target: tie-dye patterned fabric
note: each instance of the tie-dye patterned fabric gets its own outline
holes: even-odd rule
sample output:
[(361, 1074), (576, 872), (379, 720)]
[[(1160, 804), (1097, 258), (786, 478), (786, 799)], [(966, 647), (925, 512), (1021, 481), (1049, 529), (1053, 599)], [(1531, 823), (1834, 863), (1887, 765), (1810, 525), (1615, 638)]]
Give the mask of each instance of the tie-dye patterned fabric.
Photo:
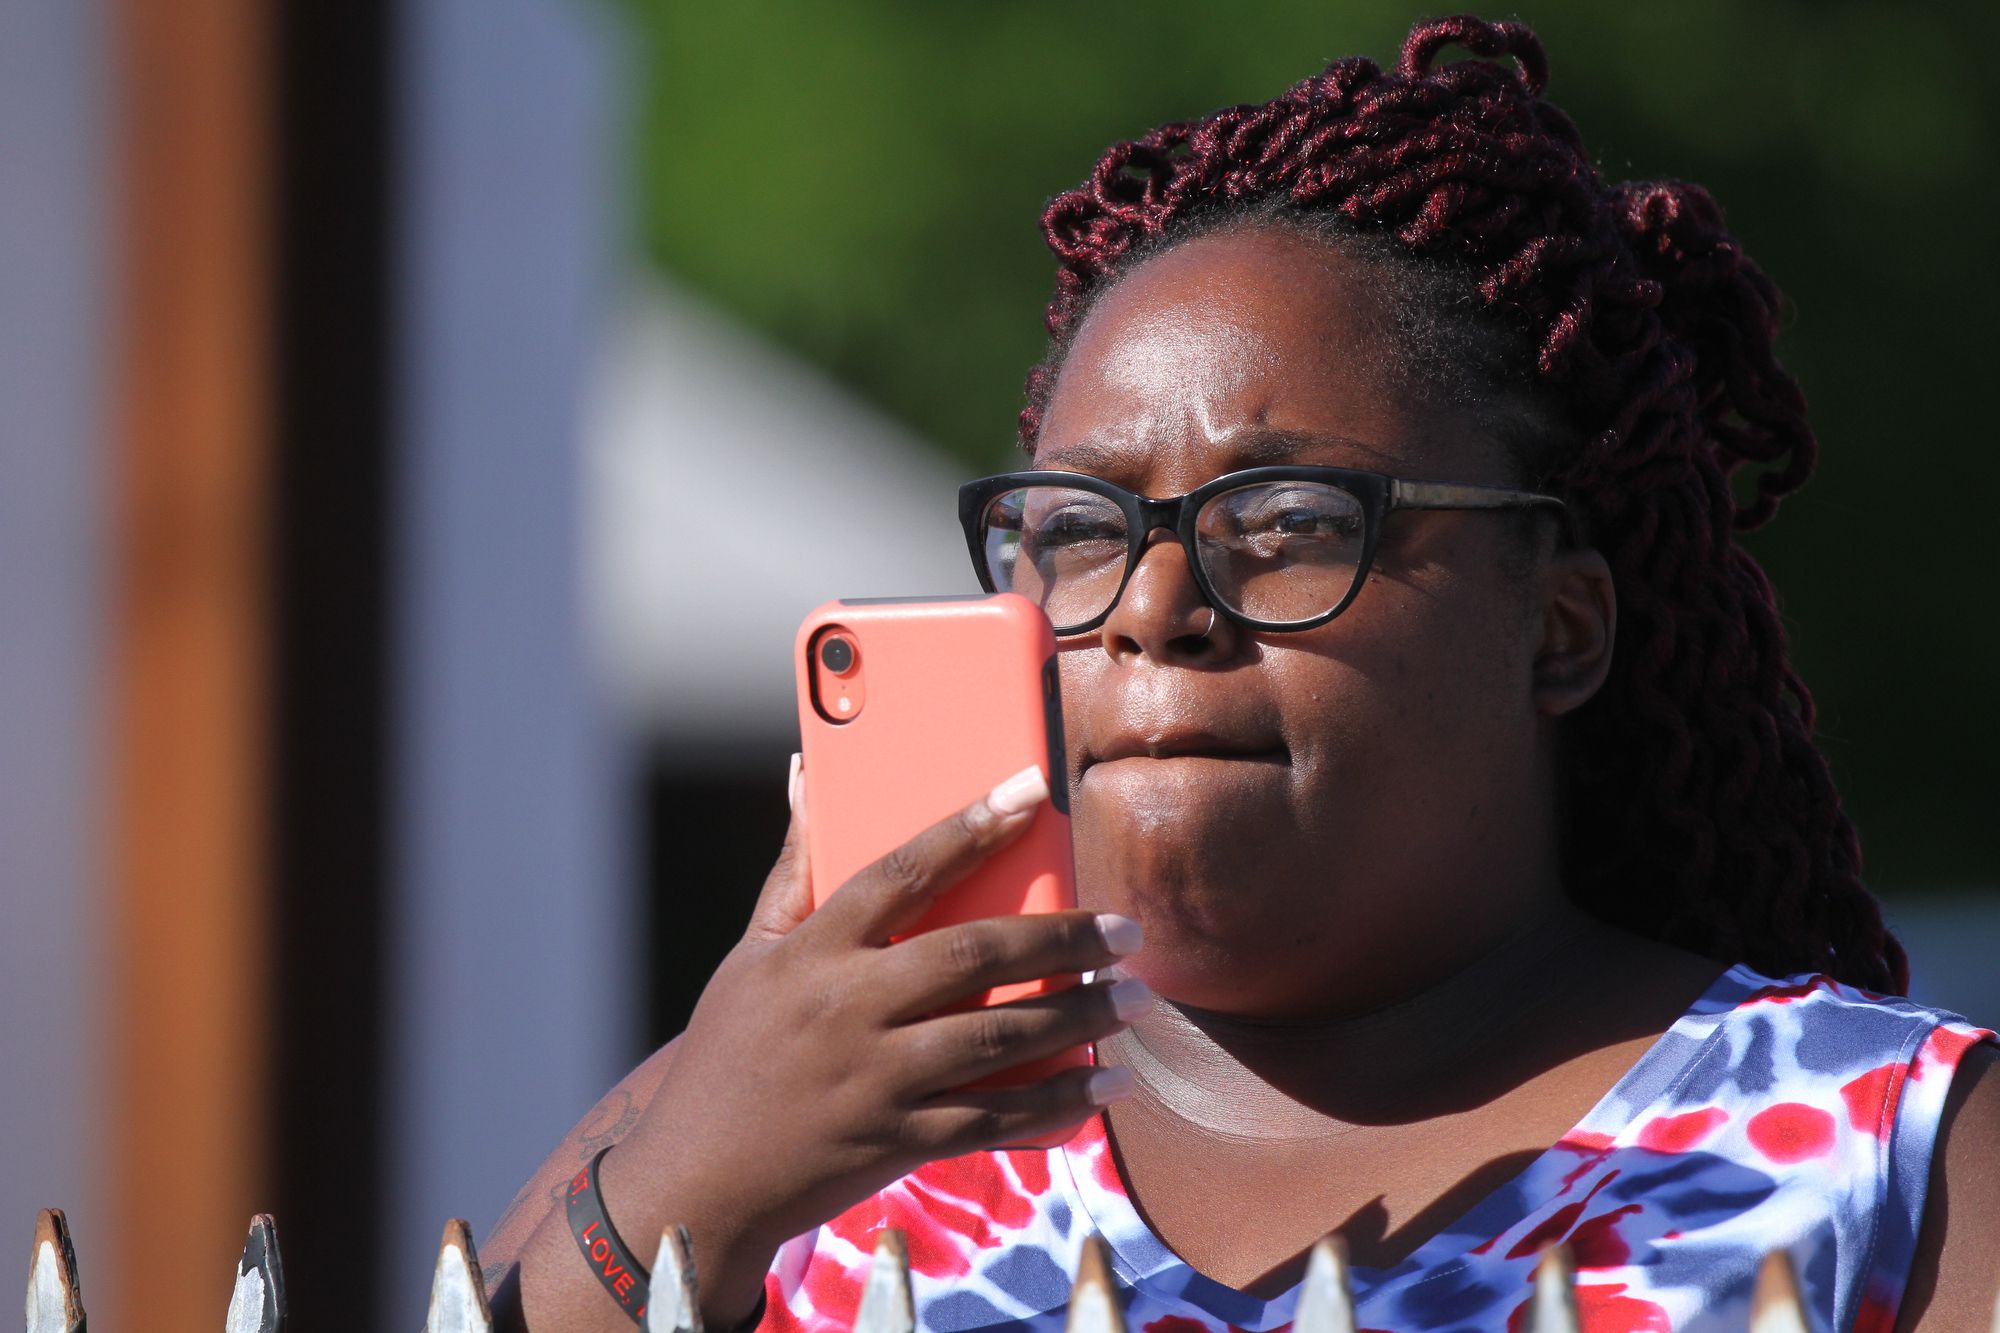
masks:
[[(1582, 1324), (1592, 1333), (1632, 1330), (1743, 1330), (1755, 1266), (1769, 1248), (1792, 1252), (1815, 1328), (1887, 1333), (1895, 1320), (1921, 1217), (1930, 1157), (1952, 1071), (1965, 1049), (1994, 1033), (1901, 999), (1883, 999), (1817, 976), (1775, 981), (1740, 966), (1727, 971), (1578, 1124), (1523, 1172), (1393, 1268), (1353, 1272), (1359, 1324), (1376, 1330), (1518, 1330), (1538, 1251), (1565, 1239), (1577, 1257)], [(919, 1321), (924, 1330), (1060, 1331), (1080, 1245), (1091, 1231), (1104, 1234), (1134, 1333), (1265, 1333), (1289, 1325), (1297, 1290), (1264, 1301), (1225, 1286), (1188, 1267), (1149, 1230), (1128, 1198), (1098, 1118), (1058, 1150), (981, 1153), (929, 1164), (780, 1251), (768, 1280), (765, 1331), (850, 1329), (877, 1231), (887, 1225), (906, 1231)]]

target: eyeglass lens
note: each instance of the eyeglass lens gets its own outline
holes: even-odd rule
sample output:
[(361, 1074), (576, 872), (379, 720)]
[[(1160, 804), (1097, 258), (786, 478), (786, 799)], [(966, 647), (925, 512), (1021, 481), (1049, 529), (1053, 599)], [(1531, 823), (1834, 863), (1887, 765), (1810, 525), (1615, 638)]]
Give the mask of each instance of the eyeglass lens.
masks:
[[(1307, 622), (1330, 612), (1348, 596), (1358, 576), (1365, 542), (1365, 511), (1357, 496), (1327, 483), (1281, 479), (1242, 486), (1211, 497), (1196, 515), (1196, 549), (1203, 573), (1225, 608), (1254, 621)], [(995, 589), (1025, 595), (1042, 607), (1058, 630), (1083, 625), (1108, 610), (1120, 591), (1131, 544), (1126, 513), (1111, 499), (1087, 490), (1040, 484), (1007, 491), (989, 503), (984, 514), (984, 559)]]

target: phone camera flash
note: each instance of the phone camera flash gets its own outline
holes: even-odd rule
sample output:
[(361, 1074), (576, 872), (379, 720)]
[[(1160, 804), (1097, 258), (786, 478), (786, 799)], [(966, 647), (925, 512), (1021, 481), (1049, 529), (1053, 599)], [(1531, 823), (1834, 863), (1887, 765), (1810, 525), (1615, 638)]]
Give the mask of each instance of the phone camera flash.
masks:
[(819, 630), (812, 639), (806, 666), (813, 708), (821, 718), (836, 725), (848, 723), (860, 717), (868, 706), (868, 686), (858, 644), (852, 631), (841, 625), (832, 625)]

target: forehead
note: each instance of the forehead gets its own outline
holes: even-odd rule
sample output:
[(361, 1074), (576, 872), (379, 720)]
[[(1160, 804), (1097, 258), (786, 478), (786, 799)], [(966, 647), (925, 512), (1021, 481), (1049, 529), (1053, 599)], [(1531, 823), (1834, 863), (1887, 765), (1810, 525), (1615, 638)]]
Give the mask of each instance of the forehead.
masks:
[(1187, 489), (1225, 471), (1279, 461), (1357, 467), (1403, 475), (1506, 480), (1499, 449), (1407, 385), (1397, 354), (1395, 298), (1380, 269), (1345, 256), (1326, 242), (1286, 230), (1246, 228), (1207, 235), (1148, 259), (1101, 296), (1072, 342), (1047, 409), (1036, 453), (1036, 466), (1091, 472), (1154, 495)]

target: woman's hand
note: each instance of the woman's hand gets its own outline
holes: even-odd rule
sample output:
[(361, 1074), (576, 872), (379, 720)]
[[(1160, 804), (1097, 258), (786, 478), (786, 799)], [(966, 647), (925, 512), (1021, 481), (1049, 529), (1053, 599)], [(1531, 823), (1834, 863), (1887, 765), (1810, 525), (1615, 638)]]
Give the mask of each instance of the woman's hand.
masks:
[(713, 1327), (729, 1328), (752, 1312), (775, 1249), (927, 1161), (1034, 1138), (1079, 1122), (1130, 1089), (1124, 1070), (1080, 1068), (1015, 1087), (970, 1090), (975, 1080), (1112, 1034), (1141, 1013), (1152, 997), (1136, 979), (1094, 983), (990, 1008), (943, 1012), (990, 987), (1103, 967), (1139, 948), (1139, 927), (1129, 919), (1069, 911), (958, 924), (890, 943), (917, 922), (936, 897), (1025, 830), (1048, 791), (1039, 770), (1029, 769), (858, 873), (813, 912), (796, 778), (791, 829), (745, 933), (706, 987), (661, 1085), (637, 1124), (605, 1161), (602, 1180), (614, 1223), (646, 1256), (664, 1224), (688, 1225), (702, 1281), (704, 1315)]

